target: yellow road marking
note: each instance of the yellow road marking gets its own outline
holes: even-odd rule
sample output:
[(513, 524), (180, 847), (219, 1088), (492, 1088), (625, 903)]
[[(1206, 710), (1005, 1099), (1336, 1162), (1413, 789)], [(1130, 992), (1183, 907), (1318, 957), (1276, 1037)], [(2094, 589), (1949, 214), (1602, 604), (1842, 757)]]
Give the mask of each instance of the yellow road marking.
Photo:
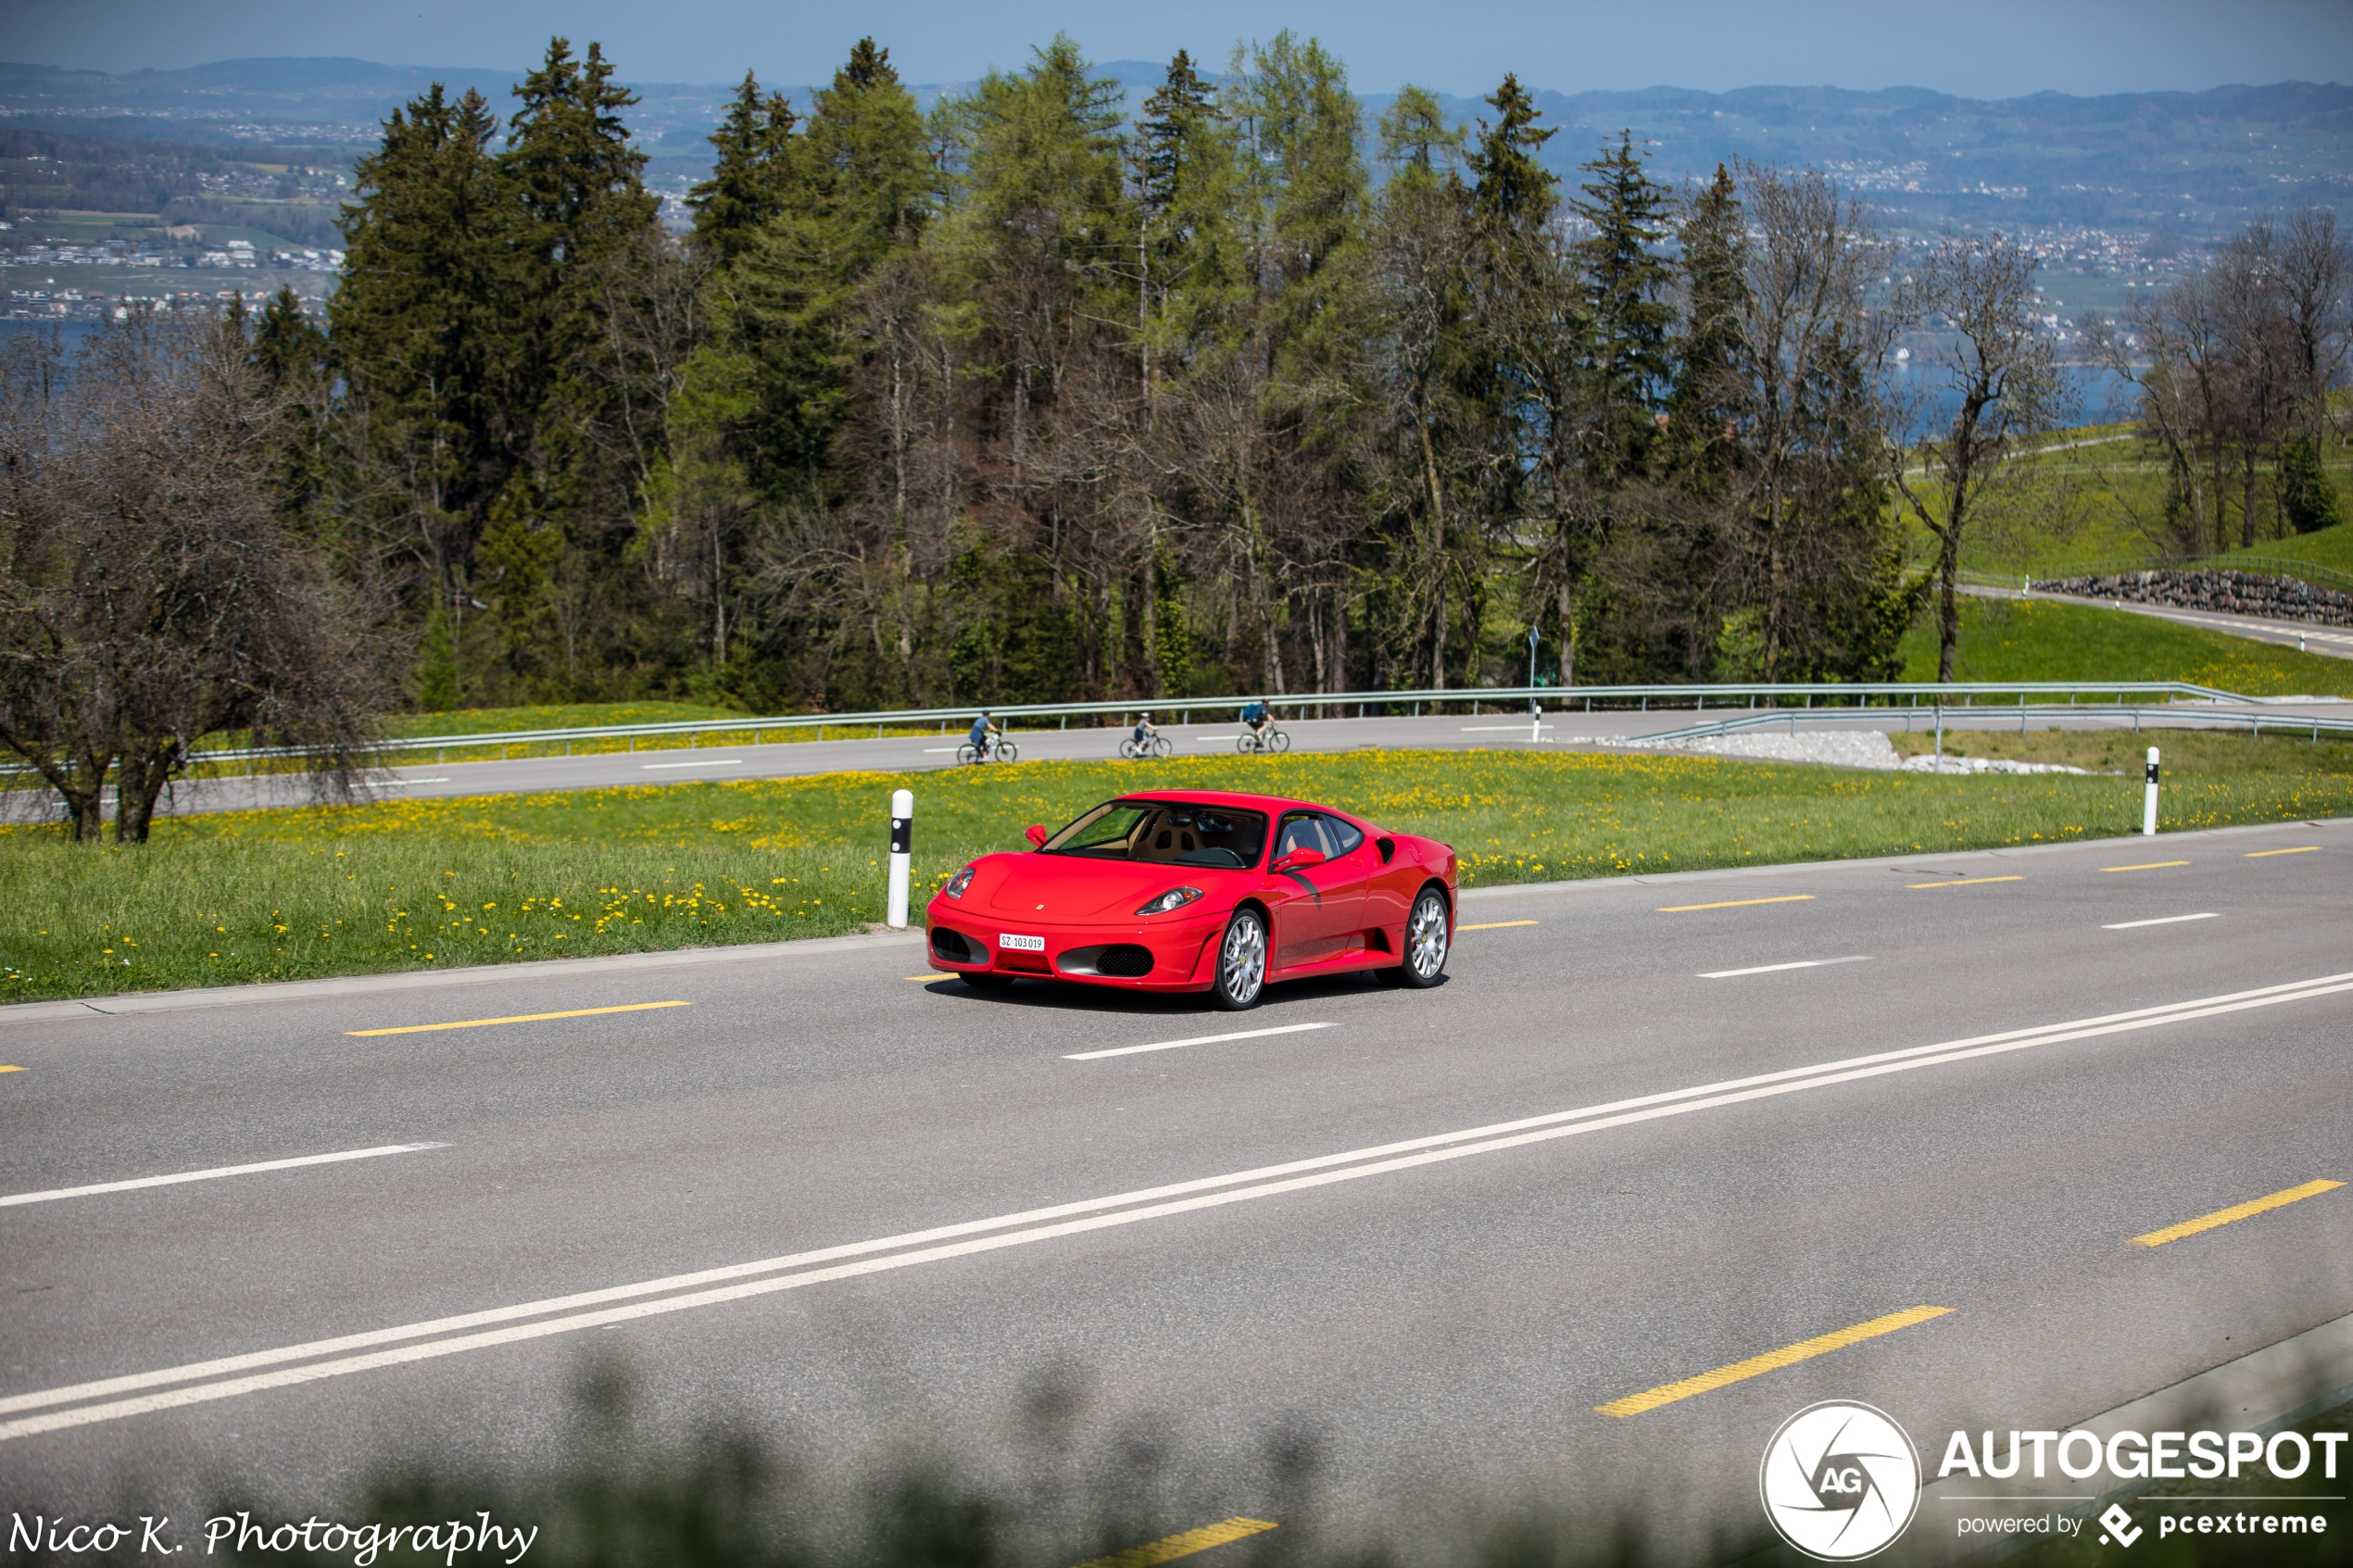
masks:
[(2127, 872), (2150, 869), (2160, 869), (2188, 865), (2190, 861), (2185, 860), (2170, 861), (2102, 868), (2105, 872)]
[(1783, 902), (1810, 900), (1817, 896), (1799, 895), (1674, 907), (1663, 907), (1656, 912), (1677, 912)]
[(509, 1023), (687, 1006), (694, 1004), (682, 1000), (673, 1000), (483, 1019), (420, 1025), (346, 1031), (346, 1035), (379, 1035), (469, 1028)]
[(1217, 1524), (1185, 1532), (1081, 1564), (1078, 1568), (1146, 1568), (1205, 1550), (1212, 1548), (1277, 1527), (1276, 1523), (1236, 1516)]
[(16, 1072), (23, 1071), (22, 1067), (15, 1066), (0, 1066), (0, 1073)]
[(2017, 881), (2024, 879), (2021, 874), (1959, 879), (1907, 884), (1911, 888), (1926, 888)]
[(1466, 925), (1461, 925), (1456, 928), (1458, 932), (1504, 928), (1509, 927), (1532, 925), (1541, 922), (1535, 920), (1520, 920)]
[(1598, 1412), (1623, 1418), (1808, 1360), (1844, 1347), (1949, 1313), (1952, 1309), (1920, 1306), (1889, 1315), (1596, 1407)]
[(945, 972), (936, 972), (931, 973), (904, 977), (908, 982), (927, 982), (949, 977)]
[(2343, 1182), (2317, 1180), (2133, 1238), (2131, 1243), (2152, 1248), (2307, 1198), (2343, 1185)]
[(2242, 858), (2258, 858), (2296, 853), (2315, 852), (2322, 847), (2298, 847), (2279, 848), (2262, 851), (2248, 852)]

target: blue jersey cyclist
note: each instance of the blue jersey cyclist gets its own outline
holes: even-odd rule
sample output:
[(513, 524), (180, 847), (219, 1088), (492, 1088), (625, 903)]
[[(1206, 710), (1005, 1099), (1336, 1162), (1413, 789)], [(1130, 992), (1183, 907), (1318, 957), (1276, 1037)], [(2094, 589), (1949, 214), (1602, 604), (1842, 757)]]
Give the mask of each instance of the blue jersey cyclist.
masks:
[(990, 736), (1002, 734), (995, 724), (988, 710), (983, 710), (974, 722), (969, 733), (969, 738), (975, 754), (975, 761), (985, 760), (988, 751)]
[(1271, 711), (1264, 699), (1254, 699), (1242, 709), (1240, 717), (1243, 722), (1256, 734), (1262, 737), (1272, 720)]

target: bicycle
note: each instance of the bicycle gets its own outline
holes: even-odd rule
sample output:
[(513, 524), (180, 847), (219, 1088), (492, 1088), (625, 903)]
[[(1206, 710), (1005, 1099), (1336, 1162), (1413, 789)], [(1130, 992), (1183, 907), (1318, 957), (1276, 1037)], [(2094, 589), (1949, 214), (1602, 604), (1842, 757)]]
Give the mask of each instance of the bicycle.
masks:
[(1140, 742), (1131, 735), (1123, 737), (1119, 744), (1119, 756), (1124, 759), (1139, 760), (1165, 759), (1172, 755), (1173, 746), (1167, 737), (1155, 734)]
[(1253, 753), (1277, 755), (1289, 752), (1290, 742), (1288, 733), (1270, 726), (1262, 732), (1246, 731), (1237, 738), (1237, 753), (1247, 755)]
[(974, 764), (988, 761), (1011, 763), (1018, 760), (1018, 747), (1011, 739), (1001, 737), (991, 743), (985, 757), (968, 741), (957, 748), (956, 758), (959, 764)]

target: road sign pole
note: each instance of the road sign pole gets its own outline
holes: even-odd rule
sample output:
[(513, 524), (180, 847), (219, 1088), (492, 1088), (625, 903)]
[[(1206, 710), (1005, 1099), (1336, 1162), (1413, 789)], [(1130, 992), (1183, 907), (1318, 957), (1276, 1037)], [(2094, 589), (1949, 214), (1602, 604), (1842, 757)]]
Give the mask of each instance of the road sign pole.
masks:
[(888, 880), (887, 925), (894, 929), (905, 929), (909, 924), (909, 888), (911, 865), (913, 797), (910, 789), (894, 790), (891, 799), (891, 831)]

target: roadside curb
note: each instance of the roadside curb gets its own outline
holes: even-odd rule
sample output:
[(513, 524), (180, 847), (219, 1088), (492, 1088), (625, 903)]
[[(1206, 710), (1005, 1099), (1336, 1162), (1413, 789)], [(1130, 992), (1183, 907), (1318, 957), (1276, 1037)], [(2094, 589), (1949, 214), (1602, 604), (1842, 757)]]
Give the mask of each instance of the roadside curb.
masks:
[[(602, 957), (343, 977), (0, 1006), (0, 1025), (306, 1000), (518, 980), (556, 979), (626, 971), (790, 959), (840, 951), (878, 950), (922, 940), (921, 930), (706, 948), (696, 947)], [(1463, 889), (1465, 904), (1517, 897), (1748, 879), (1796, 872), (2028, 857), (2095, 848), (2111, 852), (2152, 842), (2139, 834), (2121, 837), (1891, 857), (1795, 862)], [(2250, 824), (2158, 835), (2165, 844), (2353, 826), (2353, 818)]]
[(1563, 894), (1582, 890), (1680, 884), (1840, 869), (1906, 866), (1931, 860), (1944, 862), (2021, 858), (2089, 849), (2120, 852), (2130, 847), (2184, 844), (2233, 836), (2353, 827), (2353, 817), (2247, 824), (2160, 834), (2154, 840), (2140, 834), (1958, 851), (1921, 851), (1901, 856), (1847, 859), (1641, 874), (1462, 889), (1461, 897), (1466, 903), (1521, 896)]
[(344, 977), (20, 1004), (0, 1007), (0, 1025), (318, 999), (476, 984), (589, 976), (618, 972), (790, 959), (843, 951), (883, 950), (922, 941), (920, 929), (719, 947), (696, 947), (598, 957)]

